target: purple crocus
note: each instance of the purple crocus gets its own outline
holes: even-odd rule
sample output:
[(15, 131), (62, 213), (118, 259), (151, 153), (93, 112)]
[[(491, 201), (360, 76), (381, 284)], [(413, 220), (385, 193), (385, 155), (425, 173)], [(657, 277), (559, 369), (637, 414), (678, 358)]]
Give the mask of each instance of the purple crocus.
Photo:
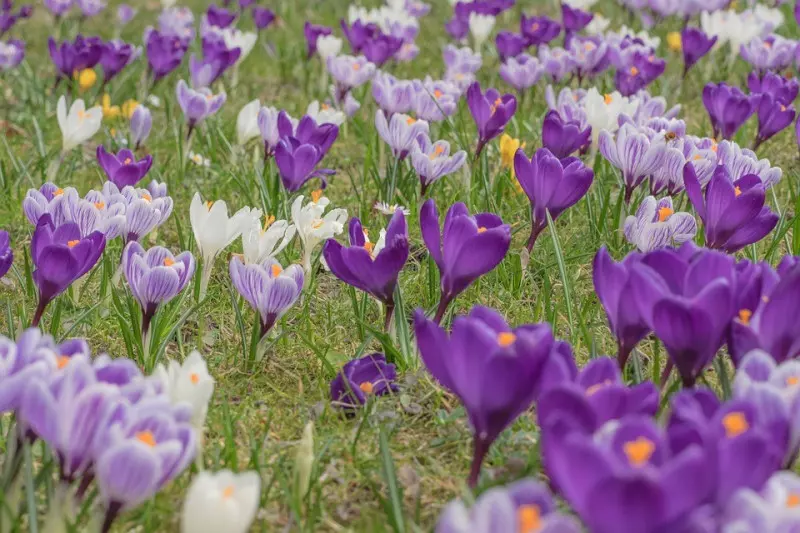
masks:
[(184, 42), (181, 38), (175, 35), (163, 33), (154, 29), (147, 34), (145, 46), (148, 62), (148, 67), (154, 83), (158, 81), (176, 69), (181, 63), (186, 53), (188, 47), (188, 43)]
[(528, 89), (536, 85), (545, 71), (538, 59), (526, 54), (521, 54), (516, 57), (512, 57), (505, 61), (500, 67), (499, 71), (501, 78), (518, 91), (521, 95)]
[(414, 317), (415, 333), (422, 360), (430, 373), (440, 384), (458, 397), (467, 413), (473, 433), (473, 457), (468, 483), (472, 488), (477, 485), (482, 463), (489, 449), (500, 433), (532, 405), (543, 391), (571, 378), (574, 371), (574, 363), (569, 345), (555, 341), (549, 324), (526, 324), (512, 329), (497, 312), (485, 307), (475, 306), (468, 315), (456, 317), (450, 335), (434, 321), (428, 320), (422, 310), (417, 310)]
[(530, 236), (526, 245), (527, 251), (531, 252), (538, 236), (548, 225), (548, 214), (554, 222), (563, 211), (575, 204), (586, 194), (593, 180), (594, 172), (583, 164), (578, 158), (570, 157), (560, 160), (546, 148), (538, 149), (530, 160), (520, 147), (514, 157), (515, 174), (520, 185), (530, 200), (532, 226)]
[(544, 119), (542, 129), (542, 143), (556, 158), (563, 159), (577, 151), (586, 149), (591, 142), (591, 138), (592, 130), (590, 125), (582, 129), (581, 124), (577, 121), (565, 121), (556, 110), (549, 110)]
[(431, 122), (439, 122), (452, 115), (456, 112), (461, 95), (461, 91), (456, 85), (446, 81), (435, 81), (427, 77), (425, 80), (413, 80), (415, 96), (412, 101), (413, 110), (417, 118)]
[(691, 162), (684, 166), (684, 183), (688, 197), (704, 224), (705, 239), (707, 247), (733, 253), (764, 238), (777, 224), (779, 218), (765, 203), (765, 187), (758, 175), (748, 174), (732, 182), (726, 166), (720, 164), (716, 167), (704, 193)]
[(253, 19), (255, 27), (260, 31), (268, 28), (275, 21), (277, 17), (274, 11), (268, 8), (257, 6), (253, 6), (251, 10), (251, 15)]
[(302, 142), (295, 137), (285, 137), (280, 140), (276, 146), (274, 155), (283, 186), (290, 192), (296, 192), (308, 181), (318, 177), (321, 181), (321, 188), (325, 188), (327, 184), (327, 176), (334, 174), (332, 169), (317, 169), (317, 166), (325, 155), (320, 146), (309, 142)]
[(443, 177), (459, 170), (466, 161), (467, 155), (465, 151), (461, 150), (450, 156), (450, 143), (443, 140), (432, 142), (426, 134), (418, 136), (411, 152), (411, 162), (420, 179), (420, 197), (424, 197), (431, 185)]
[(260, 315), (260, 337), (267, 335), (274, 325), (298, 300), (304, 284), (304, 275), (302, 266), (295, 263), (284, 270), (278, 262), (271, 259), (259, 264), (245, 264), (239, 258), (234, 256), (230, 262), (229, 271), (234, 288)]
[(9, 235), (7, 231), (0, 230), (0, 279), (10, 270), (14, 258), (13, 251), (11, 248)]
[(207, 9), (206, 14), (206, 21), (212, 26), (220, 28), (227, 28), (236, 20), (237, 14), (223, 7), (220, 7), (215, 4), (211, 4)]
[(704, 105), (708, 113), (713, 129), (714, 138), (731, 139), (753, 113), (758, 103), (758, 97), (745, 95), (738, 87), (732, 87), (723, 82), (718, 84), (709, 83), (704, 87), (702, 97)]
[(631, 96), (639, 92), (656, 79), (664, 72), (666, 65), (666, 61), (649, 52), (643, 53), (638, 51), (625, 55), (625, 62), (617, 70), (614, 77), (615, 86), (620, 93), (624, 96)]
[(138, 301), (142, 311), (142, 335), (146, 340), (151, 321), (160, 305), (167, 303), (180, 293), (187, 285), (191, 279), (195, 270), (195, 260), (191, 253), (187, 251), (175, 256), (167, 249), (159, 246), (153, 247), (147, 251), (136, 241), (128, 243), (123, 252), (121, 265), (124, 274), (134, 298)]
[(128, 4), (120, 4), (117, 9), (117, 21), (120, 27), (127, 25), (131, 21), (135, 15), (136, 11), (133, 7)]
[(363, 44), (362, 51), (367, 60), (379, 68), (398, 53), (403, 46), (405, 42), (400, 38), (380, 32), (368, 37)]
[(365, 23), (358, 19), (349, 26), (344, 19), (340, 21), (341, 28), (350, 45), (353, 54), (358, 54), (362, 52), (367, 40), (382, 33), (380, 28), (375, 23)]
[(407, 113), (412, 110), (416, 96), (413, 83), (406, 80), (400, 80), (389, 74), (381, 71), (377, 71), (371, 82), (372, 93), (373, 97), (380, 108), (389, 115), (396, 113)]
[(511, 119), (516, 111), (517, 103), (516, 98), (510, 94), (501, 95), (497, 90), (490, 88), (484, 94), (478, 82), (474, 82), (467, 90), (467, 103), (478, 130), (479, 136), (475, 158), (479, 158), (486, 143), (502, 133), (506, 125)]
[(188, 128), (187, 137), (189, 137), (196, 126), (208, 117), (216, 113), (226, 101), (226, 93), (221, 93), (215, 96), (208, 88), (202, 88), (198, 90), (193, 89), (188, 86), (185, 81), (180, 79), (176, 87), (176, 93), (179, 105), (183, 112)]
[(706, 55), (717, 42), (718, 36), (709, 37), (701, 29), (687, 26), (681, 32), (681, 39), (684, 65), (683, 72), (684, 79), (688, 72), (700, 59)]
[(51, 36), (48, 40), (48, 44), (50, 56), (60, 78), (71, 79), (76, 71), (93, 68), (100, 61), (103, 54), (104, 45), (101, 39), (97, 37), (85, 37), (78, 35), (73, 42), (65, 41), (58, 43)]
[(39, 219), (33, 234), (31, 245), (31, 258), (34, 266), (33, 279), (39, 290), (38, 304), (31, 325), (38, 326), (47, 305), (74, 282), (92, 269), (104, 251), (106, 242), (104, 234), (97, 230), (85, 237), (81, 236), (79, 226), (74, 223), (66, 223), (56, 228), (49, 214), (44, 214)]
[(131, 135), (131, 141), (134, 146), (134, 150), (138, 150), (141, 145), (148, 137), (152, 128), (152, 115), (148, 108), (141, 104), (138, 104), (131, 115), (130, 123)]
[(562, 19), (565, 35), (565, 46), (568, 46), (572, 35), (583, 30), (592, 20), (595, 15), (591, 12), (585, 11), (578, 8), (574, 8), (565, 2), (561, 2)]
[(306, 115), (299, 122), (294, 120), (282, 110), (278, 115), (277, 120), (277, 125), (278, 133), (281, 139), (285, 139), (293, 137), (302, 144), (312, 144), (317, 146), (320, 152), (320, 158), (327, 154), (333, 144), (336, 140), (339, 132), (338, 126), (329, 123), (317, 124), (315, 120), (310, 116)]
[(764, 37), (756, 36), (747, 43), (740, 46), (739, 54), (741, 58), (753, 66), (760, 75), (768, 71), (774, 71), (779, 72), (789, 67), (794, 61), (798, 42), (793, 40), (776, 35), (771, 35)]
[(315, 25), (308, 21), (306, 21), (304, 25), (304, 34), (307, 46), (307, 58), (309, 59), (315, 55), (317, 51), (317, 39), (321, 36), (331, 35), (333, 32), (332, 28), (324, 26)]
[(122, 149), (115, 155), (106, 151), (104, 145), (98, 145), (96, 152), (98, 162), (108, 179), (120, 189), (122, 189), (127, 186), (135, 186), (139, 181), (145, 177), (152, 165), (152, 155), (147, 155), (138, 162), (133, 152), (127, 149)]
[(758, 120), (758, 130), (753, 145), (752, 149), (756, 150), (766, 141), (793, 123), (797, 112), (791, 104), (787, 105), (771, 94), (767, 93), (761, 94), (756, 108), (756, 112)]
[(769, 94), (773, 99), (786, 105), (792, 104), (796, 98), (800, 89), (800, 84), (797, 79), (791, 78), (786, 78), (779, 74), (768, 72), (761, 76), (752, 71), (748, 76), (747, 81), (747, 85), (751, 94)]
[(417, 143), (417, 138), (421, 135), (427, 135), (429, 132), (429, 126), (427, 122), (423, 120), (417, 120), (407, 115), (400, 113), (394, 113), (387, 122), (385, 114), (380, 110), (376, 110), (375, 119), (375, 123), (376, 129), (381, 138), (389, 145), (395, 158), (401, 161), (407, 157)]
[(435, 201), (429, 198), (423, 205), (420, 212), (420, 226), (423, 240), (439, 270), (441, 295), (434, 321), (440, 323), (450, 303), (462, 292), (478, 278), (492, 270), (502, 261), (509, 249), (511, 238), (510, 226), (503, 223), (499, 216), (492, 213), (480, 213), (473, 216), (469, 214), (466, 205), (460, 202), (454, 203), (448, 210), (441, 233)]
[(397, 375), (395, 365), (387, 363), (384, 353), (373, 353), (346, 363), (330, 384), (330, 392), (332, 405), (343, 409), (350, 414), (358, 407), (365, 404), (370, 397), (384, 395), (398, 390), (395, 382)]
[(352, 56), (340, 55), (327, 57), (327, 69), (336, 82), (336, 102), (342, 102), (351, 89), (358, 87), (371, 80), (374, 75), (377, 67), (363, 56), (354, 57)]
[(344, 247), (334, 239), (328, 239), (323, 248), (323, 255), (332, 273), (338, 278), (348, 284), (369, 294), (386, 306), (385, 330), (389, 328), (395, 305), (394, 294), (398, 277), (408, 258), (409, 253), (408, 230), (404, 214), (399, 208), (392, 217), (386, 230), (378, 244), (367, 243), (361, 221), (355, 217), (351, 219), (348, 226), (350, 242), (350, 247)]
[(141, 49), (119, 40), (113, 40), (105, 43), (100, 61), (100, 64), (103, 69), (103, 83), (107, 84), (123, 70), (128, 65), (138, 57)]
[(15, 341), (0, 335), (0, 381), (3, 385), (0, 389), (0, 413), (15, 412), (18, 408), (25, 391), (36, 378), (45, 376), (57, 368), (59, 359), (53, 339), (48, 335), (43, 335), (39, 328), (32, 327), (22, 332)]
[(523, 12), (520, 22), (520, 31), (527, 41), (528, 46), (537, 46), (549, 43), (559, 35), (561, 31), (561, 25), (556, 21), (544, 16), (537, 16), (527, 17)]
[(12, 39), (6, 42), (0, 42), (0, 72), (8, 71), (18, 66), (24, 58), (26, 49), (23, 41), (16, 39)]
[(501, 62), (505, 62), (508, 58), (515, 58), (521, 54), (528, 45), (527, 41), (522, 35), (507, 31), (502, 31), (497, 34), (495, 41), (497, 51), (500, 58)]
[(624, 200), (626, 204), (630, 203), (634, 190), (648, 177), (656, 171), (663, 163), (665, 152), (665, 145), (662, 139), (655, 138), (651, 141), (646, 134), (642, 133), (633, 124), (625, 123), (620, 127), (615, 136), (607, 130), (601, 131), (599, 137), (599, 149), (604, 158), (621, 171), (625, 192)]
[(197, 58), (195, 54), (190, 55), (189, 69), (193, 88), (198, 89), (204, 87), (209, 87), (224, 74), (226, 70), (235, 64), (241, 55), (241, 48), (235, 48), (229, 49), (222, 38), (210, 34), (203, 37), (203, 56), (202, 60)]

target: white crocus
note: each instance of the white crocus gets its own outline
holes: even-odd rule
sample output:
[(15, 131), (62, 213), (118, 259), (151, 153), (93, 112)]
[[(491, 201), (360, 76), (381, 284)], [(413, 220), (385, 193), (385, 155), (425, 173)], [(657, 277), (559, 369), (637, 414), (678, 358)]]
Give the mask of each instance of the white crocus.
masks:
[(257, 39), (257, 34), (253, 32), (244, 32), (232, 27), (219, 30), (225, 42), (227, 48), (240, 48), (241, 52), (236, 64), (241, 63), (253, 49)]
[(323, 197), (315, 191), (312, 195), (312, 200), (303, 206), (304, 196), (299, 196), (293, 203), (291, 209), (292, 220), (296, 227), (298, 236), (303, 244), (303, 267), (306, 273), (311, 273), (311, 256), (317, 245), (324, 240), (339, 234), (343, 231), (347, 215), (346, 209), (337, 208), (322, 216), (330, 202), (328, 198)]
[(596, 150), (598, 139), (601, 131), (606, 130), (613, 133), (619, 128), (619, 116), (625, 114), (632, 117), (638, 106), (638, 101), (623, 96), (617, 91), (603, 95), (594, 87), (588, 90), (582, 102), (585, 110), (587, 122), (592, 128), (592, 147)]
[(296, 228), (294, 224), (290, 224), (285, 220), (275, 221), (274, 217), (267, 217), (263, 225), (257, 220), (253, 220), (250, 227), (242, 233), (243, 254), (245, 264), (251, 264), (262, 263), (276, 256), (289, 244), (296, 233)]
[(580, 9), (585, 11), (592, 7), (599, 0), (564, 0), (564, 3), (568, 4), (571, 8), (576, 9)]
[(237, 117), (236, 129), (237, 131), (237, 143), (242, 146), (252, 139), (260, 136), (260, 131), (258, 123), (258, 115), (261, 105), (257, 98), (244, 106), (240, 111)]
[(659, 48), (661, 41), (659, 37), (650, 35), (647, 31), (643, 30), (638, 33), (625, 25), (623, 25), (617, 33), (622, 37), (627, 36), (631, 37), (631, 38), (640, 40), (647, 46), (655, 50)]
[(208, 168), (210, 165), (210, 159), (206, 158), (202, 154), (196, 153), (190, 150), (187, 155), (188, 159), (194, 163), (195, 165)]
[(206, 362), (198, 351), (193, 351), (182, 364), (172, 359), (165, 368), (161, 363), (156, 367), (155, 374), (161, 381), (164, 391), (170, 398), (173, 404), (185, 403), (191, 406), (192, 415), (191, 420), (193, 425), (198, 431), (202, 431), (208, 411), (208, 406), (214, 391), (215, 381), (208, 371)]
[(488, 39), (495, 25), (495, 17), (488, 15), (484, 15), (476, 13), (471, 13), (469, 17), (469, 28), (475, 44), (475, 50), (479, 51), (484, 42)]
[(315, 120), (318, 125), (325, 124), (332, 124), (339, 126), (345, 121), (346, 117), (344, 113), (326, 104), (320, 104), (317, 100), (311, 102), (307, 108), (306, 114)]
[(610, 24), (610, 20), (600, 14), (595, 13), (590, 23), (586, 26), (585, 30), (586, 34), (591, 35), (601, 35), (606, 31)]
[(181, 522), (181, 533), (244, 533), (248, 531), (258, 511), (261, 492), (261, 481), (259, 475), (252, 471), (234, 475), (229, 469), (216, 472), (203, 471), (198, 473), (189, 488), (184, 501)]
[(66, 98), (62, 95), (59, 99), (57, 105), (57, 119), (62, 135), (62, 152), (66, 153), (90, 139), (100, 128), (103, 115), (102, 108), (98, 105), (87, 110), (83, 99), (75, 99), (67, 113)]
[(342, 39), (332, 35), (327, 35), (318, 37), (317, 42), (317, 50), (324, 64), (326, 62), (328, 57), (338, 55), (342, 49), (343, 43)]
[(199, 193), (195, 193), (190, 206), (190, 221), (197, 244), (199, 252), (203, 259), (200, 293), (201, 300), (205, 296), (213, 267), (214, 261), (218, 254), (242, 233), (246, 229), (252, 225), (252, 221), (260, 218), (261, 210), (244, 207), (229, 218), (226, 203), (221, 200), (214, 202), (203, 202)]

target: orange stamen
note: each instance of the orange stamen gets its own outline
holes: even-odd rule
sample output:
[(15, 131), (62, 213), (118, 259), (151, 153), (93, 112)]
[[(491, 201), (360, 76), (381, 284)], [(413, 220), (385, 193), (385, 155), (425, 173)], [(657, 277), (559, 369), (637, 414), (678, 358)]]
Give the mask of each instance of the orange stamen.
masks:
[(623, 450), (628, 459), (629, 463), (633, 466), (640, 467), (646, 464), (650, 459), (655, 450), (655, 443), (644, 437), (640, 437), (635, 440), (625, 443)]
[(743, 412), (731, 412), (723, 417), (722, 424), (728, 438), (734, 438), (746, 432), (749, 428), (749, 424)]
[(498, 345), (505, 348), (511, 346), (516, 340), (516, 335), (512, 332), (502, 332), (497, 335), (497, 339)]

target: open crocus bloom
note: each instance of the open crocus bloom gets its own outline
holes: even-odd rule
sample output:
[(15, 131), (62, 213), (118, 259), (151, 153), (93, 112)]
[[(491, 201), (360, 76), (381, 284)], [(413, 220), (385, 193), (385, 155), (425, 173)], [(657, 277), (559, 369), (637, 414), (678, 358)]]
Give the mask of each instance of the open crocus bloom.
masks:
[(102, 120), (103, 113), (101, 106), (95, 106), (87, 110), (83, 99), (75, 99), (67, 113), (66, 100), (63, 94), (59, 99), (57, 105), (57, 116), (58, 122), (62, 135), (62, 152), (65, 153), (82, 144), (93, 136), (99, 130)]

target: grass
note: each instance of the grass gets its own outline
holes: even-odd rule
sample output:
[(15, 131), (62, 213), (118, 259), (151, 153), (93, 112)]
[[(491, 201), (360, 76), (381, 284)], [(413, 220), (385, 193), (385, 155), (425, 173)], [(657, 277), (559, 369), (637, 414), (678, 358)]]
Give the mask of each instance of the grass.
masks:
[[(245, 367), (253, 313), (231, 289), (226, 260), (242, 246), (237, 241), (217, 260), (207, 299), (196, 307), (190, 294), (171, 308), (177, 328), (165, 328), (164, 358), (184, 358), (193, 348), (202, 352), (217, 383), (206, 428), (205, 468), (258, 469), (263, 479), (262, 506), (252, 531), (430, 531), (444, 503), (463, 494), (470, 460), (470, 432), (459, 401), (436, 386), (425, 372), (412, 344), (394, 343), (387, 352), (401, 368), (400, 391), (368, 405), (352, 419), (329, 407), (328, 383), (346, 360), (384, 348), (392, 341), (377, 334), (383, 321), (378, 307), (325, 272), (319, 271), (303, 301), (281, 321), (278, 336), (262, 361)], [(457, 299), (450, 313), (464, 313), (475, 303), (498, 308), (511, 324), (550, 321), (557, 336), (570, 341), (580, 362), (616, 349), (591, 283), (591, 259), (603, 243), (617, 259), (631, 249), (619, 230), (625, 213), (616, 172), (600, 158), (594, 162), (597, 177), (588, 195), (541, 235), (530, 257), (523, 251), (531, 223), (526, 196), (516, 193), (508, 171), (500, 168), (498, 142), (494, 140), (482, 165), (434, 185), (433, 194), (441, 214), (453, 201), (465, 201), (473, 212), (492, 208), (514, 228), (514, 244), (506, 260)], [(284, 216), (289, 204), (262, 194), (263, 171), (257, 147), (233, 155), (236, 112), (254, 97), (299, 117), (311, 100), (326, 98), (322, 64), (316, 58), (306, 62), (301, 26), (305, 20), (335, 26), (348, 9), (345, 0), (298, 0), (275, 4), (283, 22), (267, 31), (242, 65), (234, 87), (230, 74), (222, 81), (229, 98), (221, 113), (196, 132), (190, 149), (212, 160), (208, 170), (185, 161), (184, 130), (173, 92), (178, 78), (188, 77), (186, 64), (154, 88), (162, 106), (154, 110), (154, 130), (145, 147), (156, 159), (148, 178), (167, 182), (176, 209), (168, 222), (144, 243), (165, 245), (175, 251), (195, 248), (188, 217), (190, 197), (198, 190), (206, 199), (224, 199), (234, 209), (247, 205)], [(61, 143), (54, 112), (56, 99), (67, 87), (52, 88), (54, 78), (45, 43), (52, 26), (49, 15), (39, 8), (33, 18), (14, 30), (28, 42), (28, 57), (21, 67), (0, 77), (0, 86), (6, 94), (0, 152), (0, 226), (9, 231), (17, 258), (10, 285), (0, 287), (0, 331), (12, 337), (29, 323), (36, 302), (26, 252), (31, 230), (19, 207), (27, 189), (41, 185)], [(108, 289), (108, 279), (121, 250), (117, 241), (106, 251), (103, 267), (77, 285), (46, 313), (43, 325), (57, 337), (85, 336), (95, 352), (139, 358), (139, 348), (124, 332), (131, 318), (125, 293)], [(384, 188), (385, 150), (373, 127), (375, 105), (366, 86), (355, 92), (364, 107), (345, 127), (325, 163), (338, 171), (326, 195), (375, 232), (387, 222), (371, 208)], [(798, 203), (797, 148), (791, 132), (785, 131), (758, 151), (785, 171), (771, 202), (783, 214), (777, 230), (742, 256), (776, 262), (782, 254), (800, 251), (795, 212)], [(748, 69), (741, 61), (727, 70), (722, 52), (701, 62), (681, 85), (679, 56), (661, 47), (669, 62), (667, 73), (649, 88), (652, 95), (666, 95), (669, 105), (681, 102), (689, 133), (705, 135), (711, 130), (698, 95), (707, 80), (743, 84)], [(438, 296), (438, 275), (419, 237), (417, 179), (404, 163), (399, 169), (395, 200), (411, 209), (412, 256), (400, 278), (402, 299), (397, 318), (403, 324), (418, 306), (431, 311)], [(535, 417), (526, 414), (501, 436), (488, 455), (480, 488), (540, 473)], [(122, 517), (114, 531), (176, 531), (181, 501), (192, 475), (186, 473), (156, 498)], [(441, 27), (451, 8), (439, 0), (421, 26), (419, 57), (412, 63), (387, 67), (397, 77), (441, 76), (443, 70), (440, 50), (448, 42)], [(85, 192), (103, 184), (92, 150), (98, 142), (110, 143), (111, 128), (124, 131), (126, 125), (111, 122), (81, 151), (71, 152), (60, 169), (55, 183)], [(542, 86), (528, 93), (507, 131), (531, 150), (541, 145), (538, 137), (545, 108)], [(309, 491), (298, 495), (294, 476), (296, 444), (309, 420), (315, 423), (315, 454)], [(474, 149), (474, 128), (464, 103), (452, 120), (432, 127), (432, 138), (443, 138), (468, 151)], [(115, 105), (135, 96), (145, 63), (139, 60), (108, 88)], [(138, 3), (139, 14), (121, 36), (138, 43), (144, 26), (155, 22), (158, 3)], [(645, 376), (658, 374), (657, 342), (640, 344), (637, 371)], [(80, 25), (82, 34), (108, 37), (114, 8)], [(497, 74), (498, 60), (487, 44), (480, 79), (485, 86), (504, 86)], [(604, 0), (597, 7), (618, 26), (626, 18), (614, 1)], [(499, 19), (498, 26), (513, 27), (519, 19), (519, 7)], [(62, 37), (74, 35), (78, 21), (74, 18), (55, 29)], [(301, 259), (297, 242), (284, 253), (283, 264)], [(742, 146), (754, 137), (754, 119), (739, 133)], [(679, 25), (670, 20), (654, 31), (662, 37)], [(598, 88), (612, 89), (610, 75), (597, 80)], [(81, 96), (88, 101), (100, 100), (96, 87)], [(205, 4), (193, 1), (189, 3), (199, 15)], [(546, 4), (540, 10), (555, 15), (554, 5)], [(10, 421), (0, 418), (1, 435)], [(38, 447), (32, 450), (52, 467)], [(27, 494), (42, 504), (42, 494)], [(637, 190), (633, 205), (646, 193)]]

